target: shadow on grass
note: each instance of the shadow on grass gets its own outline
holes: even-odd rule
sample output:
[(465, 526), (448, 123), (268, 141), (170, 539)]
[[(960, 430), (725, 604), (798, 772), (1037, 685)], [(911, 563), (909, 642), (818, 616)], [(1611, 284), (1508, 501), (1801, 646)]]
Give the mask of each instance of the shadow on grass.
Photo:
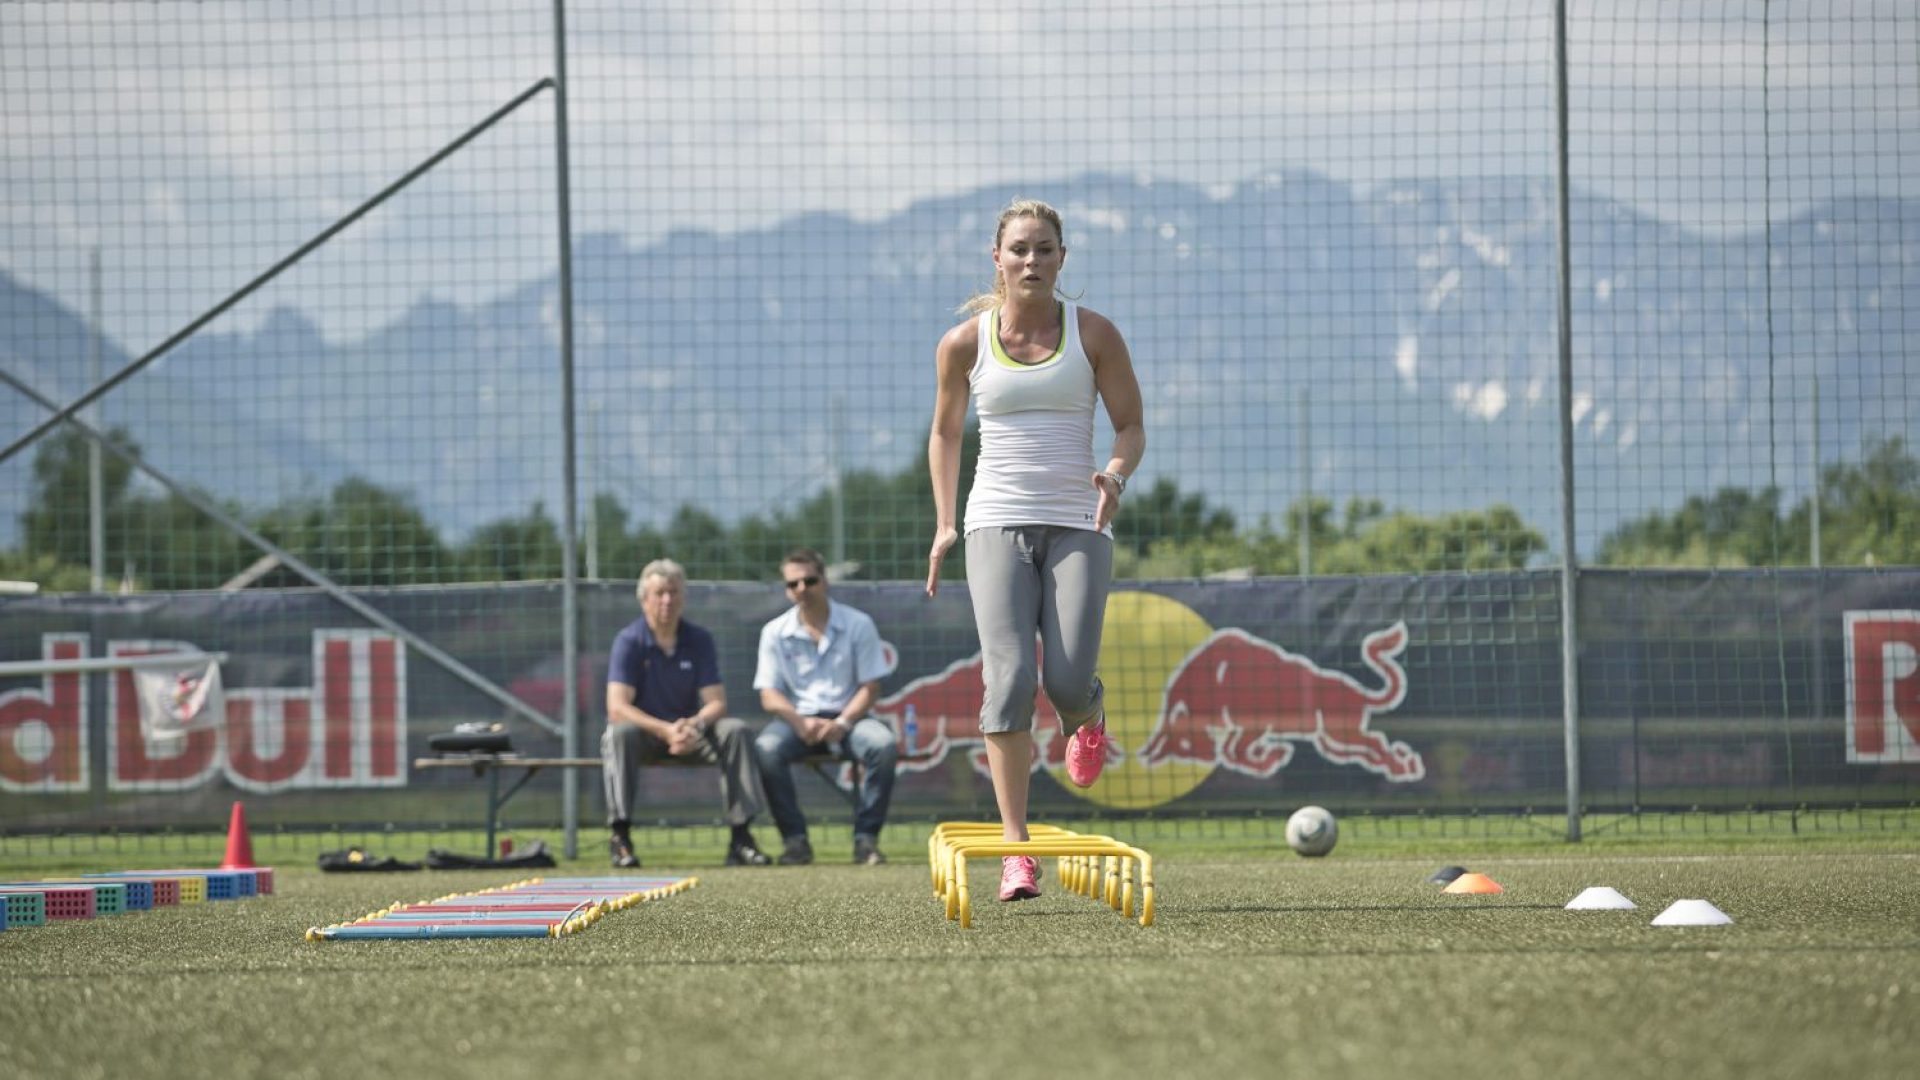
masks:
[(1541, 903), (1503, 903), (1493, 906), (1483, 906), (1450, 908), (1411, 904), (1387, 905), (1267, 905), (1233, 904), (1202, 906), (1183, 906), (1178, 910), (1183, 914), (1320, 914), (1342, 912), (1364, 913), (1369, 912), (1407, 912), (1463, 914), (1474, 914), (1515, 911), (1561, 910), (1561, 905)]
[[(788, 956), (654, 959), (606, 955), (542, 958), (541, 969), (567, 970), (662, 969), (787, 969), (799, 964), (808, 968), (839, 969), (918, 965), (993, 965), (1015, 963), (1134, 961), (1145, 959), (1163, 963), (1217, 963), (1226, 957), (1212, 951), (1182, 951), (1143, 956), (1105, 952), (1092, 956), (1081, 950), (1038, 951), (1023, 949), (1017, 954), (973, 955), (923, 952), (833, 958)], [(1920, 941), (1879, 944), (1869, 947), (1847, 943), (1762, 945), (1724, 940), (1680, 943), (1446, 948), (1404, 947), (1257, 947), (1236, 949), (1231, 958), (1241, 960), (1285, 958), (1456, 958), (1460, 957), (1737, 954), (1758, 956), (1837, 955), (1869, 951), (1920, 953)], [(527, 958), (526, 953), (489, 958), (500, 966), (473, 966), (449, 956), (423, 957), (419, 962), (381, 963), (376, 970), (382, 975), (404, 973), (512, 974)], [(224, 966), (219, 971), (222, 978), (301, 976), (367, 978), (370, 968), (351, 962), (340, 966)], [(99, 973), (63, 972), (10, 975), (7, 982), (28, 985), (94, 981)], [(206, 967), (143, 969), (142, 978), (203, 978), (210, 973)], [(335, 942), (323, 946), (332, 950), (383, 948), (394, 942)], [(451, 942), (406, 942), (409, 948), (430, 948)], [(977, 928), (953, 933), (971, 935), (983, 932)], [(1156, 929), (1142, 927), (1140, 934), (1155, 935)], [(538, 941), (527, 941), (528, 948), (543, 947)], [(1056, 913), (1035, 912), (1032, 917), (1045, 917)], [(509, 942), (492, 942), (489, 947), (507, 946)]]

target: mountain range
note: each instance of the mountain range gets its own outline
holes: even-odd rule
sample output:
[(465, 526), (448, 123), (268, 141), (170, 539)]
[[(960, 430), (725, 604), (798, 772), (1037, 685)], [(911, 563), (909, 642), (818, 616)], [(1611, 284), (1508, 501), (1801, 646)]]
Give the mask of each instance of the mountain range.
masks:
[[(820, 492), (836, 469), (901, 470), (923, 451), (932, 394), (934, 345), (968, 295), (987, 285), (995, 211), (1017, 194), (1047, 198), (1066, 215), (1069, 256), (1061, 288), (1113, 319), (1127, 337), (1146, 400), (1150, 446), (1143, 477), (1167, 477), (1250, 524), (1311, 491), (1339, 502), (1358, 496), (1425, 513), (1509, 503), (1559, 549), (1559, 459), (1554, 206), (1547, 178), (1393, 182), (1358, 188), (1295, 169), (1216, 189), (1098, 173), (1030, 189), (996, 188), (922, 201), (884, 217), (813, 214), (733, 235), (682, 229), (640, 245), (610, 234), (577, 237), (574, 264), (576, 419), (582, 492), (611, 491), (642, 521), (663, 521), (685, 503), (732, 521)], [(1843, 197), (1806, 207), (1763, 232), (1720, 235), (1681, 228), (1590, 192), (1576, 192), (1572, 215), (1574, 408), (1579, 543), (1584, 554), (1621, 521), (1724, 486), (1808, 488), (1817, 393), (1820, 461), (1831, 463), (1891, 434), (1920, 439), (1920, 202)], [(325, 291), (253, 319), (216, 322), (102, 400), (103, 423), (128, 427), (154, 464), (221, 497), (259, 508), (358, 475), (409, 495), (448, 536), (559, 501), (561, 421), (556, 277), (550, 266), (494, 299), (467, 307), (432, 298), (431, 281), (399, 320), (353, 341), (327, 337)], [(0, 265), (0, 365), (62, 402), (84, 392), (90, 329), (68, 304), (23, 286)], [(0, 466), (0, 543), (13, 544), (32, 488), (29, 451)], [(10, 394), (0, 412), (17, 433), (45, 412)], [(141, 350), (106, 341), (101, 365), (115, 372)]]

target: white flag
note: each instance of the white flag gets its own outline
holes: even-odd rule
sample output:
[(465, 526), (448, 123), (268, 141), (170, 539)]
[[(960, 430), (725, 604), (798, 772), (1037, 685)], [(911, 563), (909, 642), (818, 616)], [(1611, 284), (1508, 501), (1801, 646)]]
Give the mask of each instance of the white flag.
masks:
[(137, 689), (143, 735), (148, 741), (177, 740), (193, 730), (216, 728), (225, 721), (225, 707), (220, 668), (217, 661), (208, 659), (185, 666), (135, 668), (132, 672)]

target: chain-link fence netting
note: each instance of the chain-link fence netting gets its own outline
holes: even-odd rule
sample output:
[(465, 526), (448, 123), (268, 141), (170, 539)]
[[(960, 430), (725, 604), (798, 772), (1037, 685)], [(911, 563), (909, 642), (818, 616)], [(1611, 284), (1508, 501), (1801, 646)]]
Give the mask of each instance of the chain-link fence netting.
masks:
[[(1120, 515), (1104, 677), (1125, 695), (1110, 810), (1271, 809), (1312, 800), (1385, 811), (1548, 810), (1566, 797), (1570, 718), (1587, 802), (1606, 808), (1911, 801), (1920, 772), (1919, 596), (1907, 568), (1920, 563), (1920, 17), (1905, 3), (1566, 4), (1570, 336), (1560, 334), (1554, 2), (1061, 4), (1015, 16), (992, 4), (433, 2), (421, 4), (0, 4), (0, 574), (44, 595), (0, 603), (9, 660), (185, 643), (231, 655), (230, 684), (264, 696), (156, 801), (122, 777), (113, 675), (11, 677), (0, 705), (1, 828), (199, 819), (232, 790), (268, 790), (288, 821), (440, 820), (473, 784), (406, 768), (434, 729), (494, 719), (543, 752), (596, 752), (606, 650), (645, 562), (670, 555), (719, 591), (735, 710), (756, 719), (750, 652), (783, 551), (819, 548), (843, 594), (871, 602), (902, 662), (882, 693), (959, 692), (978, 646), (964, 608), (913, 606), (933, 526), (926, 451), (937, 340), (989, 280), (996, 213), (1017, 195), (1046, 199), (1065, 216), (1063, 292), (1119, 326), (1139, 371), (1150, 447)], [(931, 812), (986, 807), (962, 706), (940, 700), (953, 740), (937, 755), (920, 708), (903, 805)], [(1301, 681), (1308, 670), (1366, 701), (1351, 746)], [(596, 817), (598, 776), (583, 768), (541, 774), (527, 797), (551, 800), (569, 776)], [(262, 789), (244, 768), (291, 767), (289, 737), (336, 747)], [(1582, 566), (1575, 642), (1562, 640), (1559, 567)], [(693, 778), (662, 778), (662, 815), (694, 814)], [(1579, 659), (1580, 715), (1564, 715), (1565, 646)], [(86, 748), (64, 742), (68, 688)], [(408, 676), (381, 681), (387, 648)]]

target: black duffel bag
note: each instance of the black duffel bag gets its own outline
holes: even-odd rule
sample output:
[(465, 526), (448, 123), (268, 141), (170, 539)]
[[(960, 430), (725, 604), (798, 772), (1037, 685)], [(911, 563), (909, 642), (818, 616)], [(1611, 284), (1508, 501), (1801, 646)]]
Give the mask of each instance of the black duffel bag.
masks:
[(390, 856), (379, 857), (371, 856), (361, 848), (354, 847), (343, 850), (323, 852), (317, 858), (319, 869), (325, 872), (378, 872), (417, 871), (422, 869), (422, 862), (405, 862)]
[(518, 869), (551, 868), (558, 865), (542, 840), (533, 839), (511, 855), (498, 858), (466, 855), (434, 849), (429, 851), (426, 858), (426, 866), (437, 870), (458, 869)]
[(442, 753), (508, 753), (512, 750), (510, 736), (504, 725), (497, 723), (463, 723), (456, 726), (453, 731), (429, 736), (428, 745), (432, 750)]

